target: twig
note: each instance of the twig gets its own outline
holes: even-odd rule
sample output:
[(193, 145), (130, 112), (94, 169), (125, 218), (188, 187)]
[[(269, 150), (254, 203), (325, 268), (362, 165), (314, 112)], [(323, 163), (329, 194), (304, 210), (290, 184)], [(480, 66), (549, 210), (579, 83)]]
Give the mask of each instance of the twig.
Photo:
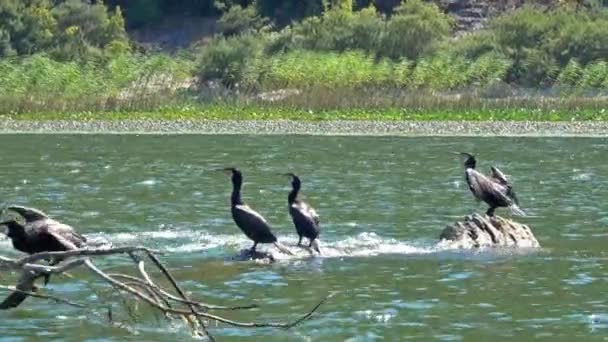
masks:
[(78, 249), (61, 252), (43, 252), (30, 255), (19, 259), (18, 263), (21, 265), (44, 259), (56, 258), (58, 257), (63, 258), (79, 256), (98, 256), (139, 252), (163, 254), (158, 251), (154, 251), (145, 247), (139, 247), (141, 246), (134, 247), (130, 247), (101, 248), (95, 249)]
[[(182, 297), (185, 302), (190, 302), (190, 300), (171, 274), (155, 255), (151, 251), (146, 251), (147, 255), (160, 270), (171, 283), (178, 294)], [(192, 304), (187, 304), (190, 309), (191, 313), (195, 315), (204, 333), (212, 342), (216, 342), (214, 338), (209, 332), (205, 324), (196, 313), (196, 307)]]
[(32, 297), (51, 300), (56, 302), (61, 303), (80, 308), (86, 308), (89, 306), (79, 303), (73, 302), (69, 300), (58, 297), (52, 295), (48, 295), (40, 294), (36, 292), (26, 291), (20, 290), (13, 286), (0, 285), (0, 290), (4, 290), (13, 292), (22, 293)]
[[(209, 340), (214, 341), (213, 337), (207, 330), (207, 320), (221, 322), (235, 327), (252, 328), (267, 327), (289, 329), (310, 318), (333, 294), (326, 296), (309, 311), (292, 322), (245, 322), (235, 321), (209, 312), (209, 310), (234, 310), (255, 308), (257, 305), (231, 307), (211, 305), (191, 300), (172, 275), (151, 249), (143, 247), (118, 247), (120, 248), (82, 249), (61, 252), (44, 252), (17, 259), (0, 256), (0, 270), (5, 269), (21, 270), (21, 277), (16, 287), (0, 285), (0, 290), (9, 290), (15, 293), (40, 298), (47, 299), (81, 308), (88, 308), (84, 304), (76, 303), (60, 297), (40, 294), (33, 292), (34, 280), (42, 274), (64, 274), (68, 270), (84, 264), (88, 269), (111, 285), (125, 301), (128, 310), (131, 309), (123, 295), (129, 294), (163, 313), (168, 319), (170, 314), (180, 316), (189, 323), (194, 332), (203, 333)], [(142, 278), (123, 274), (107, 274), (96, 266), (90, 257), (97, 256), (107, 256), (117, 254), (128, 254), (134, 261)], [(136, 253), (144, 252), (163, 275), (171, 284), (177, 295), (172, 294), (172, 292), (157, 285), (147, 272), (143, 261)], [(35, 263), (39, 261), (54, 258), (64, 259), (61, 263), (51, 266)], [(16, 306), (20, 302), (13, 302), (5, 300), (9, 309), (12, 302)], [(108, 311), (110, 323), (114, 320), (112, 312)]]
[[(311, 317), (318, 309), (322, 305), (330, 298), (334, 295), (330, 294), (324, 298), (307, 313), (291, 323), (281, 323), (271, 322), (267, 323), (249, 322), (242, 322), (230, 320), (223, 317), (203, 312), (195, 311), (194, 314), (203, 318), (214, 320), (234, 326), (247, 328), (266, 327), (282, 328), (287, 329), (291, 328)], [(160, 310), (179, 315), (191, 315), (193, 312), (184, 310), (167, 308), (157, 304), (152, 299), (136, 290), (117, 281), (110, 277), (87, 260), (85, 263), (92, 271), (112, 284), (129, 292), (154, 306)]]
[[(191, 304), (199, 307), (206, 310), (216, 310), (220, 311), (225, 310), (225, 311), (246, 310), (259, 308), (259, 305), (255, 304), (246, 305), (240, 306), (220, 306), (194, 301), (193, 300), (187, 301), (175, 296), (159, 286), (154, 284), (158, 292), (169, 299), (182, 304)], [(127, 280), (145, 283), (144, 280), (136, 277), (124, 274), (114, 273), (109, 273), (108, 275), (114, 278), (122, 278)]]

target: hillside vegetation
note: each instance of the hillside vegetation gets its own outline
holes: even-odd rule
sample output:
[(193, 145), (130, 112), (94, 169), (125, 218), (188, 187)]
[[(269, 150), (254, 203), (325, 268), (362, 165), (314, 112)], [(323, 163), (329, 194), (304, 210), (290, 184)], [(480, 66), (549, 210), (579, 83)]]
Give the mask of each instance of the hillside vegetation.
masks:
[[(503, 97), (560, 96), (573, 107), (604, 108), (608, 91), (608, 3), (601, 1), (540, 1), (522, 5), (517, 2), (485, 2), (502, 11), (488, 11), (483, 28), (463, 33), (447, 3), (418, 1), (375, 1), (323, 0), (313, 1), (241, 0), (175, 1), (161, 0), (109, 0), (105, 2), (80, 0), (0, 0), (0, 113), (48, 112), (189, 110), (210, 104), (289, 106), (300, 108), (392, 108), (414, 104), (408, 97), (434, 96), (433, 106), (459, 107), (469, 97), (494, 99)], [(215, 36), (210, 39), (171, 54), (140, 45), (129, 39), (128, 30), (155, 25), (166, 16), (217, 17)], [(521, 106), (520, 100), (501, 102)], [(469, 105), (486, 106), (483, 101), (473, 104)], [(535, 107), (533, 100), (525, 106)]]

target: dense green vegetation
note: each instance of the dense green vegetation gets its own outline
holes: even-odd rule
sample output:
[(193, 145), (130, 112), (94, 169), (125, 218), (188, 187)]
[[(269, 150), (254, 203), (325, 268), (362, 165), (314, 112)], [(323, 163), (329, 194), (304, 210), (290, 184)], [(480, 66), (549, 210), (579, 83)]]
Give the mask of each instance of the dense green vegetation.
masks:
[[(169, 118), (188, 117), (282, 117), (309, 119), (341, 118), (428, 119), (604, 119), (608, 90), (608, 4), (597, 1), (586, 1), (584, 6), (571, 5), (568, 1), (528, 5), (492, 18), (483, 29), (454, 38), (455, 19), (433, 3), (420, 0), (380, 1), (320, 0), (316, 1), (238, 0), (179, 1), (149, 0), (109, 0), (105, 2), (80, 0), (0, 0), (0, 112), (13, 117), (32, 112), (74, 113), (78, 117), (122, 117), (132, 112), (134, 118), (145, 114)], [(217, 16), (216, 35), (209, 41), (171, 55), (141, 47), (127, 37), (127, 29), (153, 25), (167, 15)], [(272, 92), (286, 89), (286, 93), (273, 97)]]

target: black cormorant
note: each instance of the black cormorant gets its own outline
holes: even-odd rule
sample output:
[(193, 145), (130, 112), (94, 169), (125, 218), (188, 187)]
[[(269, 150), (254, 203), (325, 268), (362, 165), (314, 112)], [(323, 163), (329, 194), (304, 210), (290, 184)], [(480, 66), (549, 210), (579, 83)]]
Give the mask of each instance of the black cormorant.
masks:
[(517, 199), (510, 183), (502, 172), (496, 168), (492, 166), (490, 178), (476, 171), (476, 159), (472, 154), (468, 153), (460, 152), (461, 155), (468, 156), (464, 163), (465, 169), (465, 177), (470, 190), (477, 199), (485, 202), (490, 206), (486, 213), (489, 216), (493, 216), (496, 208), (501, 207), (506, 207), (510, 208), (512, 212), (518, 215), (525, 216), (525, 213), (519, 208)]
[[(13, 219), (2, 222), (0, 224), (6, 226), (6, 234), (11, 240), (14, 248), (25, 253), (32, 254), (43, 252), (66, 251), (83, 247), (86, 243), (86, 239), (82, 236), (75, 232), (71, 226), (58, 222), (50, 218), (43, 212), (33, 208), (22, 207), (18, 206), (13, 206), (6, 208), (20, 214), (25, 220), (25, 226)], [(0, 305), (0, 309), (5, 309), (18, 306), (27, 296), (26, 294), (15, 292), (7, 297)], [(59, 263), (62, 259), (55, 259), (50, 262), (51, 266)], [(45, 285), (49, 282), (50, 275), (44, 275)]]
[(292, 189), (288, 196), (289, 211), (296, 229), (296, 231), (299, 237), (298, 246), (300, 246), (303, 237), (309, 238), (309, 247), (312, 247), (314, 241), (318, 236), (320, 231), (319, 228), (319, 217), (315, 210), (305, 202), (298, 199), (297, 197), (301, 187), (301, 182), (298, 176), (292, 173), (287, 173), (286, 175), (291, 177)]
[(283, 252), (290, 254), (292, 253), (279, 244), (276, 237), (271, 231), (271, 227), (264, 217), (255, 211), (243, 202), (241, 198), (241, 190), (243, 179), (241, 171), (236, 168), (226, 168), (223, 170), (231, 172), (232, 178), (233, 190), (231, 196), (231, 212), (235, 223), (249, 239), (251, 239), (254, 243), (251, 249), (252, 254), (255, 253), (256, 247), (258, 243), (272, 243)]

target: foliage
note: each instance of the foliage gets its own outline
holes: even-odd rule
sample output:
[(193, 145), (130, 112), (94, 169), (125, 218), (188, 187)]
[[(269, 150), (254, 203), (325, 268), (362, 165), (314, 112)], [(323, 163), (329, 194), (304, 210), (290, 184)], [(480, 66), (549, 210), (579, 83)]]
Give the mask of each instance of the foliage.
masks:
[(508, 14), (502, 15), (491, 21), (488, 28), (459, 41), (451, 50), (473, 58), (488, 51), (497, 51), (514, 61), (505, 80), (527, 86), (550, 86), (558, 76), (560, 69), (565, 67), (574, 59), (584, 65), (608, 57), (608, 9), (596, 8), (592, 10), (578, 10), (573, 7), (564, 6), (551, 10), (530, 6), (525, 6)]
[(218, 21), (218, 30), (220, 34), (227, 37), (242, 34), (252, 34), (263, 31), (264, 29), (268, 28), (268, 20), (260, 16), (255, 10), (254, 6), (251, 6), (244, 8), (239, 5), (234, 5), (227, 11), (226, 11)]
[(0, 56), (23, 55), (29, 55), (44, 51), (59, 59), (68, 60), (78, 58), (103, 55), (106, 48), (111, 48), (114, 54), (120, 51), (126, 52), (128, 48), (128, 43), (124, 27), (124, 20), (119, 8), (110, 15), (103, 4), (91, 4), (78, 0), (66, 0), (55, 6), (48, 0), (0, 0)]
[(284, 33), (290, 37), (284, 40), (287, 45), (281, 50), (298, 49), (333, 51), (341, 51), (361, 49), (380, 58), (387, 57), (394, 59), (405, 58), (414, 59), (429, 52), (433, 46), (448, 36), (451, 30), (451, 19), (440, 11), (435, 5), (424, 3), (418, 0), (412, 0), (404, 3), (397, 9), (395, 14), (388, 19), (378, 14), (374, 8), (370, 7), (356, 12), (346, 11), (341, 8), (335, 8), (326, 12), (320, 17), (309, 17)]
[(189, 78), (192, 72), (191, 63), (162, 55), (149, 57), (129, 56), (125, 55), (114, 58), (109, 63), (87, 62), (59, 62), (43, 55), (36, 55), (20, 59), (10, 58), (0, 59), (0, 102), (5, 113), (26, 109), (47, 108), (61, 109), (69, 103), (71, 107), (84, 108), (88, 106), (111, 106), (116, 101), (121, 100), (127, 104), (134, 100), (145, 102), (155, 98), (161, 100), (163, 94), (170, 94), (175, 87)]
[[(131, 28), (153, 25), (161, 21), (163, 17), (173, 15), (214, 16), (218, 14), (216, 6), (217, 0), (119, 0), (105, 0), (104, 2), (111, 8), (120, 7), (125, 10), (125, 16), (127, 20), (127, 25)], [(243, 5), (247, 5), (250, 1), (246, 1)]]
[(249, 88), (261, 88), (267, 90), (290, 88), (300, 89), (317, 87), (330, 89), (335, 88), (417, 88), (441, 90), (462, 88), (472, 86), (485, 86), (499, 82), (504, 78), (510, 66), (510, 61), (502, 55), (491, 53), (482, 56), (476, 60), (470, 60), (463, 57), (443, 54), (421, 59), (415, 64), (407, 59), (396, 61), (385, 59), (378, 59), (361, 51), (349, 51), (341, 53), (297, 50), (265, 58), (261, 56), (257, 59), (249, 61), (243, 71), (243, 82)]
[(262, 15), (271, 19), (279, 28), (301, 20), (304, 18), (314, 16), (318, 16), (322, 14), (324, 9), (324, 5), (322, 0), (309, 0), (305, 1), (297, 0), (256, 0), (254, 4), (256, 10)]
[(202, 80), (215, 79), (221, 80), (224, 85), (229, 87), (233, 87), (241, 83), (248, 62), (262, 55), (264, 46), (264, 42), (260, 39), (251, 35), (243, 35), (228, 38), (218, 37), (210, 44), (202, 48), (200, 55), (197, 61), (199, 67), (198, 75)]
[(452, 19), (441, 12), (436, 5), (424, 3), (420, 0), (410, 0), (395, 9), (395, 13), (387, 22), (386, 27), (386, 31), (383, 37), (382, 50), (382, 55), (392, 58), (396, 58), (405, 57), (411, 59), (415, 59), (426, 53), (437, 43), (448, 36), (451, 31)]

